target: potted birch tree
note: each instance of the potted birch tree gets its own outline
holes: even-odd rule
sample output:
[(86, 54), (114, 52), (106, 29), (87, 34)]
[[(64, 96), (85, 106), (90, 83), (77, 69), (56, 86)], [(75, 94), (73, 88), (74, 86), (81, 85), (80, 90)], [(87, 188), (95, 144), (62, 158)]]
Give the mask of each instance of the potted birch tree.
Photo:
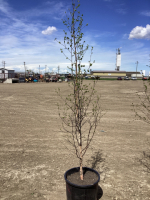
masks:
[[(65, 174), (67, 200), (96, 200), (97, 198), (98, 183), (100, 179), (98, 172), (90, 168), (83, 167), (83, 159), (85, 154), (91, 143), (95, 133), (96, 129), (101, 117), (100, 97), (96, 95), (95, 86), (96, 82), (95, 79), (92, 83), (84, 84), (82, 68), (86, 67), (82, 63), (85, 52), (89, 49), (89, 45), (85, 45), (85, 41), (83, 41), (83, 36), (82, 29), (84, 28), (83, 23), (83, 15), (81, 15), (79, 9), (81, 3), (77, 0), (72, 0), (72, 9), (69, 9), (70, 18), (68, 17), (68, 13), (66, 13), (66, 19), (62, 21), (67, 28), (68, 32), (64, 30), (64, 41), (62, 42), (58, 41), (57, 38), (55, 40), (62, 46), (61, 51), (70, 62), (72, 67), (67, 67), (71, 70), (73, 79), (72, 81), (68, 82), (70, 88), (72, 88), (72, 93), (68, 95), (65, 99), (62, 97), (60, 89), (56, 91), (59, 96), (64, 102), (65, 107), (62, 113), (59, 104), (58, 105), (59, 115), (62, 121), (62, 127), (64, 132), (67, 133), (67, 139), (69, 143), (73, 146), (75, 154), (79, 160), (79, 166), (68, 170)], [(90, 71), (90, 68), (94, 62), (91, 62), (91, 57), (93, 53), (93, 47), (91, 47), (91, 51), (89, 63), (89, 67), (87, 70), (83, 70), (85, 74)], [(66, 54), (69, 53), (69, 56)]]

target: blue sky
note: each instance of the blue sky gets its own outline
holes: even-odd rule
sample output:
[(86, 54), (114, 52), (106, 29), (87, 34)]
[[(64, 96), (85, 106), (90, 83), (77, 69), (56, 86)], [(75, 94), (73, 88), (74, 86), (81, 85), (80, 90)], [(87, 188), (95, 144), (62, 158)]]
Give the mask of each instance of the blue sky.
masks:
[[(41, 71), (45, 72), (45, 66), (47, 64), (46, 71), (57, 71), (57, 67), (60, 66), (60, 72), (64, 73), (70, 65), (69, 61), (60, 52), (61, 46), (53, 39), (58, 38), (58, 40), (63, 41), (64, 35), (63, 29), (66, 29), (63, 24), (61, 19), (65, 19), (65, 12), (69, 8), (71, 8), (71, 0), (7, 0), (0, 0), (0, 67), (2, 67), (2, 61), (6, 61), (6, 68), (11, 69), (15, 69), (15, 71), (24, 71), (23, 63), (25, 60), (27, 69), (30, 69), (37, 73), (40, 65)], [(115, 70), (116, 58), (116, 49), (121, 47), (121, 55), (122, 57), (120, 70), (131, 71), (136, 71), (136, 66), (135, 62), (139, 61), (138, 71), (144, 70), (148, 73), (150, 70), (146, 65), (150, 65), (149, 59), (150, 51), (150, 0), (97, 0), (93, 1), (89, 0), (81, 0), (80, 10), (83, 15), (84, 23), (88, 23), (89, 25), (83, 29), (84, 39), (87, 44), (94, 47), (92, 58), (95, 62), (91, 69), (94, 70)], [(90, 51), (85, 54), (83, 62), (87, 69), (90, 53)]]

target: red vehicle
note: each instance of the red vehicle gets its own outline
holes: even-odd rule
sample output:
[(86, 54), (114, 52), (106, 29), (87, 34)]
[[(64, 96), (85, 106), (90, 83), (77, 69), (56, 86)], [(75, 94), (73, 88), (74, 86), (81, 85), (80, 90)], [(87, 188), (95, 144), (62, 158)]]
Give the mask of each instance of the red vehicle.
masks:
[(142, 80), (148, 80), (149, 78), (150, 77), (143, 76)]
[(118, 77), (117, 80), (122, 80), (122, 77)]

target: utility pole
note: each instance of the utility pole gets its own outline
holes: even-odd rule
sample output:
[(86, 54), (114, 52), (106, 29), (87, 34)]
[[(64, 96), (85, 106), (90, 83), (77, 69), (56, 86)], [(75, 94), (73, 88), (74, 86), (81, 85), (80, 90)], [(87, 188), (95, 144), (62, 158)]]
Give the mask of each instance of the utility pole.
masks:
[(4, 67), (4, 81), (5, 79), (5, 63), (6, 65), (5, 61), (2, 61), (2, 63)]
[(117, 71), (117, 48), (116, 51), (116, 66), (115, 70)]
[(58, 65), (58, 75), (59, 73), (60, 67)]
[[(150, 58), (149, 60), (149, 62), (150, 62)], [(149, 63), (149, 68), (150, 66), (150, 65)], [(150, 57), (150, 53), (149, 56)]]
[[(146, 66), (150, 67), (150, 63), (148, 66), (147, 64)], [(150, 76), (150, 71), (149, 73), (149, 78)], [(150, 62), (150, 58), (149, 61)], [(149, 55), (150, 57), (150, 54)]]
[(25, 81), (26, 79), (26, 68), (25, 63), (24, 61), (24, 65), (25, 73)]
[(47, 65), (45, 65), (45, 81), (46, 79), (46, 69)]
[(134, 64), (136, 64), (136, 79), (137, 77), (137, 70), (139, 61), (138, 63), (138, 61)]
[(39, 75), (40, 73), (40, 64), (39, 66)]

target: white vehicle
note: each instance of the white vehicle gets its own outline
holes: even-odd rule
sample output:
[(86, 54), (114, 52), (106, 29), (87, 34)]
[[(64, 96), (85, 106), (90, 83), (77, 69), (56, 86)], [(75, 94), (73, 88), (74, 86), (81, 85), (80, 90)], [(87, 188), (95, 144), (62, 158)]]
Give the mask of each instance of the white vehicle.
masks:
[(129, 80), (129, 78), (130, 77), (126, 76), (125, 75), (124, 80)]
[(135, 77), (131, 77), (131, 80), (137, 80), (137, 78)]

